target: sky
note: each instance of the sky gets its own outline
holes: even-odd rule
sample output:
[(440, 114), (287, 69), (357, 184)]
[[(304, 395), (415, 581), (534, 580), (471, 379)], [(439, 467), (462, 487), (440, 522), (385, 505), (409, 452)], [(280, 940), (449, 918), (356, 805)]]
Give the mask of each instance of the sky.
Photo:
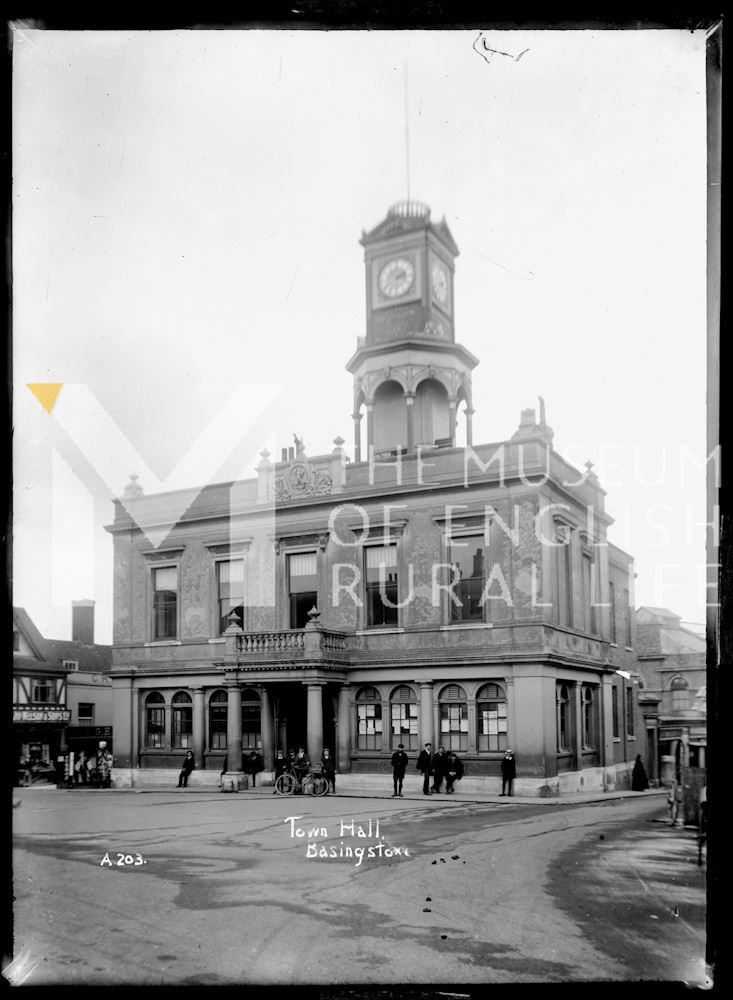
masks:
[[(429, 204), (435, 222), (444, 216), (460, 250), (455, 279), (456, 339), (481, 360), (473, 375), (474, 443), (503, 441), (517, 429), (521, 412), (543, 396), (556, 450), (581, 469), (592, 460), (615, 522), (608, 537), (636, 558), (636, 605), (667, 606), (689, 623), (705, 622), (706, 179), (704, 30), (295, 31), (285, 30), (55, 31), (22, 27), (13, 35), (13, 189), (12, 198), (14, 439), (13, 596), (48, 638), (71, 637), (71, 600), (96, 600), (96, 641), (112, 642), (112, 502), (135, 472), (146, 493), (252, 474), (264, 446), (277, 458), (297, 432), (311, 455), (330, 452), (338, 435), (353, 447), (352, 379), (344, 367), (366, 327), (362, 236), (407, 196)], [(27, 389), (28, 384), (63, 385), (55, 400)]]

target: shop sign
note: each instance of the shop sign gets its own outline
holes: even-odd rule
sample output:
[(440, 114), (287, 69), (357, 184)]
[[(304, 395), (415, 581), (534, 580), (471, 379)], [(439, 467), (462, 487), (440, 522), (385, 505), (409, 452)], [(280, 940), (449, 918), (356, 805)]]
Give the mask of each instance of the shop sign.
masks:
[(72, 711), (63, 709), (24, 709), (13, 709), (13, 723), (19, 723), (42, 722), (69, 723)]

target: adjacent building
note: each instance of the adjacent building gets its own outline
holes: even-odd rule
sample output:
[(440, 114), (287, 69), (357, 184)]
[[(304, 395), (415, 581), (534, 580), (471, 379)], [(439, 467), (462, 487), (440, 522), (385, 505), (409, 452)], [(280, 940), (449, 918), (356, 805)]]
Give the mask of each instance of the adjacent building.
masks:
[(384, 773), (396, 746), (403, 742), (412, 761), (426, 741), (460, 753), (468, 775), (491, 789), (500, 782), (500, 760), (509, 746), (517, 756), (517, 792), (552, 796), (566, 789), (624, 787), (644, 733), (637, 701), (632, 557), (609, 542), (605, 494), (589, 462), (581, 473), (556, 453), (544, 408), (524, 410), (511, 440), (474, 444), (472, 373), (479, 359), (455, 340), (455, 243), (444, 219), (435, 223), (427, 206), (410, 201), (392, 207), (383, 221), (360, 239), (365, 251), (366, 329), (346, 367), (353, 377), (354, 461), (349, 460), (340, 437), (328, 453), (311, 455), (300, 438), (276, 460), (263, 450), (255, 478), (147, 497), (134, 478), (114, 508), (114, 685), (115, 783), (136, 785), (177, 769), (187, 749), (194, 750), (199, 775), (241, 772), (241, 753), (257, 748), (271, 772), (275, 749), (304, 745), (316, 761), (325, 745), (334, 749), (340, 772)]
[(13, 608), (13, 729), (15, 762), (29, 760), (41, 767), (45, 762), (49, 770), (66, 749), (84, 750), (88, 753), (96, 752), (99, 739), (106, 739), (112, 746), (112, 690), (111, 681), (112, 651), (110, 646), (94, 643), (94, 601), (72, 601), (72, 640), (52, 640), (44, 637), (23, 608)]
[(652, 776), (663, 778), (663, 762), (674, 763), (675, 768), (690, 767), (702, 770), (706, 765), (707, 730), (706, 689), (706, 639), (683, 626), (680, 616), (665, 608), (643, 606), (637, 609), (637, 649), (640, 677), (640, 698), (646, 721), (646, 727), (653, 740), (648, 747), (647, 754)]

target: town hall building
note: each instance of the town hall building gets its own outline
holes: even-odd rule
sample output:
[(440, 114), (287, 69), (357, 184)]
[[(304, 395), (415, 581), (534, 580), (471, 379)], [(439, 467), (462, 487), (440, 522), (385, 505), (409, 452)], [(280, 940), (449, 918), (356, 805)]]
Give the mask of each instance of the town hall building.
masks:
[(474, 444), (472, 372), (480, 360), (456, 340), (454, 313), (456, 245), (445, 220), (435, 223), (427, 206), (409, 201), (393, 206), (380, 224), (362, 236), (366, 273), (366, 328), (346, 366), (353, 378), (354, 460), (349, 460), (340, 437), (329, 454), (309, 455), (300, 438), (276, 460), (263, 450), (255, 478), (148, 497), (134, 480), (114, 507), (114, 686), (115, 784), (134, 785), (175, 774), (188, 748), (194, 751), (198, 776), (241, 775), (242, 755), (255, 750), (264, 757), (264, 780), (271, 776), (275, 751), (303, 745), (317, 762), (325, 745), (334, 751), (339, 773), (384, 774), (397, 744), (404, 744), (412, 765), (425, 742), (459, 753), (467, 776), (492, 792), (500, 783), (500, 762), (507, 747), (517, 755), (517, 793), (548, 796), (571, 790), (627, 787), (630, 766), (644, 746), (637, 705), (632, 558), (608, 541), (604, 493), (590, 464), (581, 473), (555, 452), (543, 405), (524, 411), (510, 440)]

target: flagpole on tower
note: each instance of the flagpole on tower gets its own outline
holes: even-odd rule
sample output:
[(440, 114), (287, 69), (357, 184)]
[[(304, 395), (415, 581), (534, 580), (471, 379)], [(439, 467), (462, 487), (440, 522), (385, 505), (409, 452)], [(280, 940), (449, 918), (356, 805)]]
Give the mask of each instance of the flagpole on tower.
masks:
[(404, 61), (404, 91), (405, 113), (405, 138), (406, 170), (407, 201), (410, 202), (410, 160), (409, 137), (409, 111), (408, 88), (408, 75), (407, 60)]

